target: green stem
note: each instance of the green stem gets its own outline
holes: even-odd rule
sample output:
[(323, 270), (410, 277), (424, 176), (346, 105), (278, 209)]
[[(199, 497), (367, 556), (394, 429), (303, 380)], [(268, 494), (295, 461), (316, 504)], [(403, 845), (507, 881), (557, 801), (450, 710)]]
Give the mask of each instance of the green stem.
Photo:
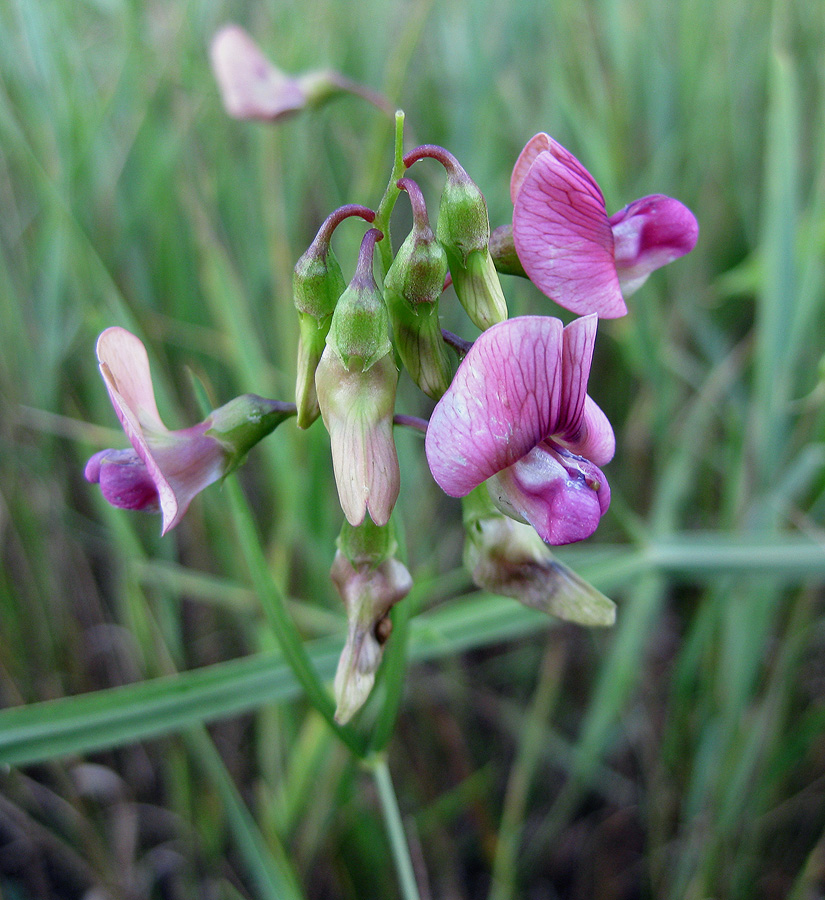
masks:
[(229, 477), (224, 483), (240, 544), (244, 553), (255, 590), (284, 657), (304, 690), (309, 701), (319, 712), (342, 741), (357, 757), (362, 758), (365, 753), (365, 742), (348, 727), (339, 725), (334, 718), (334, 703), (319, 678), (310, 660), (299, 632), (287, 609), (283, 596), (276, 586), (268, 567), (248, 504), (236, 478)]
[(403, 160), (403, 141), (404, 115), (403, 111), (398, 110), (395, 115), (395, 148), (393, 169), (386, 190), (378, 207), (373, 225), (384, 233), (385, 239), (378, 244), (379, 254), (382, 270), (382, 281), (391, 264), (393, 257), (392, 243), (390, 232), (390, 218), (396, 201), (401, 192), (396, 183), (404, 174), (406, 170)]
[(405, 833), (391, 776), (385, 755), (381, 754), (370, 759), (369, 764), (376, 785), (393, 857), (402, 893), (403, 900), (421, 900), (417, 885)]

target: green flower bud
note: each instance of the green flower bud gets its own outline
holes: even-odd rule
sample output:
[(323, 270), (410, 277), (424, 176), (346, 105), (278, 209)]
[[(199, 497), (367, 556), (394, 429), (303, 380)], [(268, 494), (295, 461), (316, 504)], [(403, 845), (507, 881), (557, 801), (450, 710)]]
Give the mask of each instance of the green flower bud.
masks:
[(489, 250), (490, 230), (487, 209), (483, 194), (454, 157), (443, 148), (431, 145), (423, 145), (404, 157), (405, 165), (410, 166), (417, 160), (426, 156), (438, 160), (445, 168), (447, 176), (442, 193), (435, 235), (446, 252), (449, 268), (458, 298), (473, 323), (483, 330), (507, 318), (506, 303)]
[(413, 211), (413, 228), (396, 255), (384, 281), (384, 294), (392, 325), (396, 348), (413, 381), (431, 398), (438, 400), (450, 385), (451, 371), (444, 346), (438, 313), (438, 298), (442, 291), (447, 270), (446, 253), (434, 236), (429, 224), (423, 197), (417, 184), (409, 179), (400, 179), (398, 186), (409, 193)]
[(326, 342), (339, 358), (347, 370), (358, 369), (365, 372), (393, 349), (389, 337), (389, 320), (385, 303), (373, 275), (373, 252), (376, 241), (384, 237), (377, 229), (370, 229), (363, 239), (358, 263), (354, 277), (340, 298), (334, 312)]
[(296, 384), (296, 401), (299, 428), (307, 428), (318, 417), (319, 411), (315, 389), (315, 371), (324, 349), (336, 304), (347, 287), (339, 264), (330, 244), (333, 231), (345, 218), (357, 215), (369, 222), (374, 221), (374, 212), (362, 206), (348, 205), (337, 209), (326, 219), (312, 243), (296, 264), (293, 275), (293, 296), (300, 320), (300, 332)]

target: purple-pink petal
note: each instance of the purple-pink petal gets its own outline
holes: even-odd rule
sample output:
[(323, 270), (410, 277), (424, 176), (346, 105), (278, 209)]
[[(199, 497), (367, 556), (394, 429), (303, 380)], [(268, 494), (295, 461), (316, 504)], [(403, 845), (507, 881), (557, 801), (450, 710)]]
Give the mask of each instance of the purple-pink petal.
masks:
[(157, 490), (144, 462), (132, 448), (124, 450), (104, 450), (97, 453), (87, 463), (84, 474), (86, 479), (92, 483), (99, 483), (104, 497), (111, 505), (123, 509), (156, 512), (159, 507)]
[(562, 545), (585, 539), (595, 531), (610, 502), (610, 490), (606, 479), (600, 469), (590, 461), (571, 454), (549, 442), (543, 442), (512, 466), (498, 473), (489, 483), (490, 494), (503, 511), (533, 526), (542, 539), (551, 545)]
[(426, 453), (433, 476), (442, 489), (451, 496), (463, 496), (494, 474), (511, 465), (530, 451), (556, 427), (560, 415), (561, 379), (562, 323), (555, 318), (530, 316), (511, 319), (490, 328), (478, 338), (459, 368), (450, 387), (436, 406), (427, 429)]
[(603, 318), (615, 318), (626, 314), (627, 310), (623, 299), (614, 261), (614, 236), (607, 215), (603, 195), (590, 174), (569, 152), (553, 141), (552, 149), (538, 153), (521, 182), (515, 202), (513, 220), (513, 236), (517, 254), (529, 278), (548, 296), (563, 307), (579, 314), (596, 313)]
[(649, 195), (633, 202), (612, 216), (609, 221), (614, 235), (615, 263), (623, 292), (626, 297), (640, 286), (651, 272), (684, 255), (692, 250), (698, 240), (698, 223), (692, 212), (679, 201), (663, 195)]

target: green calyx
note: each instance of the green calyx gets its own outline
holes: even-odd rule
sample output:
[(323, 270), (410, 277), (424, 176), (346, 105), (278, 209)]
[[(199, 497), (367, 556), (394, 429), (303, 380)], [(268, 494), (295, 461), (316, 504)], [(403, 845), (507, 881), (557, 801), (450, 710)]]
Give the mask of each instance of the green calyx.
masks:
[(235, 398), (212, 412), (208, 419), (210, 427), (204, 434), (216, 438), (227, 450), (227, 465), (224, 474), (228, 474), (242, 463), (250, 449), (268, 435), (285, 420), (296, 414), (296, 408), (294, 404), (267, 399), (254, 394), (245, 394)]
[(397, 550), (397, 543), (391, 523), (381, 526), (375, 525), (368, 516), (359, 526), (354, 526), (345, 520), (336, 543), (338, 548), (354, 567), (366, 565), (374, 568), (389, 558), (394, 556)]

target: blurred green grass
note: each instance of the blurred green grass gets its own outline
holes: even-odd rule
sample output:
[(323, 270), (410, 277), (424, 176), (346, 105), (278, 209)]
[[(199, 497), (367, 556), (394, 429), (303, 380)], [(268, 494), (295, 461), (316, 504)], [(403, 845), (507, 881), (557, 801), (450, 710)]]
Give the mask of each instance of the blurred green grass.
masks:
[[(728, 898), (817, 896), (825, 887), (825, 715), (823, 581), (825, 282), (825, 17), (818, 2), (601, 0), (493, 4), (490, 0), (279, 4), (179, 2), (11, 0), (0, 7), (0, 699), (8, 708), (125, 685), (196, 668), (249, 655), (266, 688), (253, 703), (204, 701), (202, 718), (219, 722), (176, 738), (152, 709), (125, 705), (153, 741), (106, 750), (106, 723), (62, 749), (56, 730), (42, 754), (0, 773), (0, 890), (14, 897), (80, 896), (94, 885), (113, 896), (394, 897), (398, 893), (371, 784), (292, 689), (276, 690), (274, 643), (255, 603), (224, 493), (215, 487), (196, 500), (178, 531), (160, 541), (156, 521), (112, 511), (80, 477), (87, 455), (120, 439), (94, 362), (94, 339), (106, 325), (124, 324), (147, 341), (165, 419), (175, 428), (200, 418), (187, 367), (218, 403), (246, 390), (286, 398), (292, 389), (296, 330), (290, 297), (291, 267), (328, 211), (345, 202), (377, 203), (390, 168), (392, 130), (373, 110), (347, 98), (273, 128), (232, 121), (222, 111), (207, 63), (208, 38), (226, 20), (238, 21), (288, 71), (330, 66), (389, 95), (407, 114), (410, 138), (446, 145), (487, 195), (493, 226), (507, 221), (509, 171), (521, 146), (535, 131), (548, 130), (579, 157), (601, 183), (611, 211), (646, 192), (672, 193), (698, 214), (701, 242), (690, 256), (657, 273), (631, 301), (631, 316), (602, 325), (590, 390), (615, 424), (619, 451), (609, 470), (614, 506), (594, 539), (564, 557), (612, 591), (621, 608), (612, 633), (539, 626), (508, 601), (465, 596), (459, 511), (431, 482), (416, 435), (398, 435), (403, 481), (400, 507), (425, 647), (429, 615), (454, 638), (412, 669), (390, 758), (420, 874), (435, 896)], [(307, 637), (334, 644), (343, 626), (327, 575), (340, 522), (324, 430), (284, 427), (255, 452), (240, 478), (255, 511), (271, 571)], [(505, 280), (513, 311), (556, 312), (530, 285)], [(51, 706), (0, 713), (0, 741), (29, 716), (49, 733)], [(350, 273), (359, 236), (342, 233), (339, 255)], [(402, 392), (403, 412), (427, 412), (411, 392)], [(189, 710), (174, 726), (191, 729), (200, 718)], [(100, 709), (123, 702), (117, 693), (99, 695)]]

